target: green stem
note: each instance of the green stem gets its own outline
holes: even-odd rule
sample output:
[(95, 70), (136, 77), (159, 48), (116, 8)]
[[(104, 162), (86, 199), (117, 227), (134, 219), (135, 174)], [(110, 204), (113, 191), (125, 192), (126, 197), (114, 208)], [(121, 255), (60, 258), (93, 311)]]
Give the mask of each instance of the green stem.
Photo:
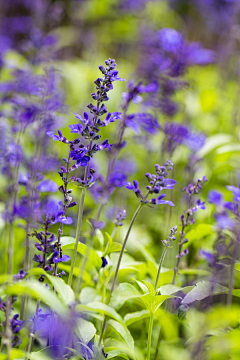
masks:
[(167, 251), (167, 247), (165, 245), (164, 248), (160, 261), (159, 265), (156, 279), (155, 284), (155, 292), (156, 294), (158, 284), (161, 271), (164, 259)]
[(230, 269), (229, 289), (229, 290), (227, 298), (227, 306), (230, 307), (231, 307), (232, 301), (232, 294), (234, 287), (234, 282), (235, 264), (236, 260), (238, 251), (239, 249), (240, 242), (239, 235), (238, 235), (236, 240), (236, 244), (234, 248), (234, 252), (232, 261)]
[[(111, 296), (114, 290), (118, 274), (121, 262), (123, 256), (127, 241), (129, 237), (131, 230), (136, 219), (141, 210), (144, 205), (144, 202), (141, 202), (136, 211), (132, 219), (127, 232), (125, 236), (121, 250), (119, 256), (118, 261), (115, 272), (112, 284), (108, 298), (106, 305), (107, 303), (107, 306), (110, 302)], [(106, 316), (104, 316), (103, 324), (102, 327), (99, 340), (99, 346), (100, 346), (103, 336), (106, 324)], [(147, 197), (149, 195), (147, 194), (144, 199), (145, 201)]]
[(77, 250), (80, 238), (82, 222), (84, 205), (85, 196), (86, 192), (86, 188), (83, 188), (81, 192), (80, 201), (79, 205), (78, 218), (76, 234), (75, 246), (74, 248), (70, 271), (68, 281), (68, 285), (71, 285), (72, 284), (73, 272), (76, 260), (77, 254)]
[(35, 330), (35, 325), (34, 323), (37, 319), (38, 314), (40, 305), (40, 300), (37, 301), (37, 302), (35, 314), (35, 318), (33, 323), (31, 327), (30, 326), (29, 335), (29, 339), (27, 349), (27, 353), (25, 359), (26, 360), (30, 359), (29, 358), (30, 353), (32, 352), (33, 344), (35, 336), (36, 328)]
[(147, 358), (145, 359), (150, 360), (151, 350), (151, 341), (152, 335), (153, 321), (153, 317), (154, 317), (153, 313), (150, 313), (150, 319), (149, 323), (148, 336), (147, 351)]
[(158, 358), (158, 353), (160, 342), (161, 342), (162, 334), (161, 328), (160, 328), (158, 337), (157, 344), (154, 357), (154, 360), (157, 360)]

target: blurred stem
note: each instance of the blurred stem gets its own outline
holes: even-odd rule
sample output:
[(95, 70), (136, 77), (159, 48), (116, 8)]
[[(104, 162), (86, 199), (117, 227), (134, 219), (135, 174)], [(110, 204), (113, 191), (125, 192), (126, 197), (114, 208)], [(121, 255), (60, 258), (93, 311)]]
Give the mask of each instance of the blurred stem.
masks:
[(113, 239), (115, 235), (117, 230), (117, 226), (115, 225), (111, 235), (112, 240)]
[(32, 326), (31, 327), (29, 331), (29, 338), (27, 348), (27, 353), (25, 359), (26, 360), (30, 359), (29, 358), (28, 355), (32, 352), (34, 337), (35, 339), (35, 333), (36, 331), (35, 324), (34, 324), (37, 319), (40, 305), (40, 300), (38, 300), (36, 307), (35, 315)]
[(145, 359), (150, 360), (151, 352), (151, 341), (152, 335), (153, 321), (154, 315), (151, 311), (150, 316), (149, 327), (148, 331), (148, 335), (147, 350), (147, 358)]
[(71, 285), (72, 284), (73, 272), (76, 260), (77, 254), (77, 250), (80, 238), (81, 232), (82, 221), (83, 215), (84, 203), (86, 191), (86, 190), (85, 186), (81, 191), (80, 201), (79, 205), (78, 218), (76, 234), (75, 245), (73, 253), (73, 257), (72, 259), (70, 271), (68, 281), (68, 285)]
[(160, 326), (159, 334), (157, 342), (156, 350), (155, 351), (154, 360), (157, 360), (158, 358), (158, 354), (159, 346), (161, 341), (162, 335), (162, 331), (160, 330), (162, 330)]
[(234, 248), (233, 257), (230, 269), (229, 289), (227, 300), (227, 306), (230, 307), (231, 307), (232, 301), (232, 294), (234, 287), (234, 281), (235, 265), (238, 252), (240, 243), (240, 238), (239, 240), (240, 234), (237, 235), (236, 243)]
[[(84, 257), (82, 266), (80, 266), (79, 265), (80, 273), (77, 281), (76, 290), (75, 288), (75, 292), (77, 295), (80, 291), (82, 283), (83, 277), (83, 276), (87, 263), (90, 252), (90, 248), (92, 244), (93, 238), (94, 233), (88, 237), (86, 244), (87, 247), (86, 252)], [(79, 264), (81, 265), (81, 263)]]
[[(65, 200), (69, 201), (66, 195), (67, 193), (68, 180), (69, 172), (70, 159), (71, 153), (71, 148), (69, 148), (69, 153), (68, 157), (66, 173), (66, 177), (64, 181), (64, 215), (65, 217), (68, 209), (66, 202), (65, 204)], [(58, 232), (58, 238), (57, 242), (58, 248), (61, 248), (61, 238), (63, 231), (63, 223), (61, 223)], [(57, 276), (58, 263), (55, 263), (54, 270), (54, 276)]]
[[(178, 257), (176, 267), (174, 269), (174, 273), (172, 281), (172, 284), (175, 285), (176, 277), (178, 273), (179, 269), (179, 267), (181, 259), (181, 254), (184, 243), (183, 242), (185, 235), (185, 234), (184, 230), (187, 225), (184, 224), (187, 224), (190, 216), (188, 215), (187, 214), (186, 221), (182, 226), (182, 229), (180, 235), (179, 243), (178, 244), (179, 248), (178, 253)], [(191, 198), (189, 201), (189, 207), (190, 209), (190, 204)]]
[[(144, 202), (146, 199), (149, 193), (148, 192), (143, 201), (143, 202), (140, 203), (132, 219), (127, 232), (125, 236), (121, 250), (119, 256), (118, 261), (115, 272), (112, 284), (108, 298), (106, 305), (107, 303), (107, 306), (110, 302), (112, 293), (113, 293), (115, 286), (119, 270), (126, 245), (128, 239), (132, 228), (135, 221), (143, 206), (144, 206)], [(103, 336), (106, 324), (106, 316), (104, 316), (103, 324), (102, 327), (99, 340), (99, 346), (100, 346)]]
[(160, 261), (159, 265), (156, 279), (155, 284), (155, 292), (156, 294), (158, 284), (161, 271), (164, 259), (167, 251), (167, 247), (165, 245), (164, 248)]
[[(122, 121), (119, 128), (117, 136), (117, 144), (115, 154), (114, 154), (112, 159), (109, 160), (107, 174), (105, 182), (106, 185), (107, 183), (110, 175), (114, 168), (115, 163), (119, 153), (119, 148), (121, 144), (125, 129), (126, 129), (125, 121), (126, 117), (126, 113), (128, 109), (129, 104), (127, 104), (124, 108)], [(100, 203), (100, 205), (99, 205), (96, 217), (96, 220), (99, 220), (102, 210), (105, 204), (104, 203)]]

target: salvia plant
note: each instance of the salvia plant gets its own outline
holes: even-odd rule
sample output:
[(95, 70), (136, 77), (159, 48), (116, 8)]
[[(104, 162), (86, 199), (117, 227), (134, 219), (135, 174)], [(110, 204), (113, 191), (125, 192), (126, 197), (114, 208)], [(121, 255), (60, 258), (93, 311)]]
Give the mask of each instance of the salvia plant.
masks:
[(240, 235), (239, 130), (239, 0), (213, 0), (158, 0), (80, 1), (10, 0), (1, 4), (0, 15), (0, 258), (0, 360), (98, 360), (111, 359), (142, 360), (239, 360)]

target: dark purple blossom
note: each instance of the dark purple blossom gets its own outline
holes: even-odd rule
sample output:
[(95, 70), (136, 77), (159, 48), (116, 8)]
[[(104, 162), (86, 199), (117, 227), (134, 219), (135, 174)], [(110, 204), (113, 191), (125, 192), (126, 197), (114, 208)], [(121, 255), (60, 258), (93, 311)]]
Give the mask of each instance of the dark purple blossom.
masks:
[(17, 273), (19, 274), (14, 275), (13, 278), (15, 280), (23, 280), (25, 278), (26, 274), (26, 272), (22, 269)]

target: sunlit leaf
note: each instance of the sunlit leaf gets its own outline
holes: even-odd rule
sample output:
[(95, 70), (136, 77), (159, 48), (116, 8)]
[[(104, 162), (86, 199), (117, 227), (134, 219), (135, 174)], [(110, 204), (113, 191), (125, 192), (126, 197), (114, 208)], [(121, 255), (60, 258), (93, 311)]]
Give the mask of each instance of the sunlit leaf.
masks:
[(50, 281), (54, 288), (57, 292), (62, 301), (67, 305), (73, 303), (75, 299), (75, 296), (73, 291), (70, 286), (65, 283), (61, 278), (54, 276), (50, 275), (42, 269), (40, 268), (33, 268), (28, 271), (27, 276), (30, 276), (43, 275)]
[(204, 280), (196, 284), (196, 286), (183, 298), (182, 303), (183, 304), (189, 304), (195, 301), (201, 300), (209, 296), (213, 295), (217, 295), (219, 294), (228, 292), (228, 288), (225, 287), (219, 284)]
[(47, 305), (57, 313), (62, 316), (64, 316), (67, 314), (67, 310), (58, 298), (56, 294), (55, 294), (50, 290), (47, 289), (45, 285), (35, 280), (31, 279), (32, 280), (23, 281), (7, 287), (4, 292), (7, 294), (14, 295), (28, 295), (35, 299), (38, 299)]
[(117, 321), (113, 320), (109, 320), (108, 323), (108, 324), (112, 326), (113, 330), (123, 339), (128, 346), (131, 351), (133, 352), (134, 350), (134, 341), (132, 337), (130, 332), (124, 324), (120, 323)]
[(125, 315), (124, 319), (124, 323), (128, 326), (136, 322), (144, 319), (149, 317), (150, 315), (150, 314), (149, 310), (141, 310), (143, 311), (139, 311)]
[(120, 315), (111, 307), (107, 305), (100, 302), (92, 302), (87, 305), (81, 304), (76, 306), (76, 310), (80, 312), (96, 312), (102, 314), (104, 314), (122, 323), (123, 323), (123, 321)]

